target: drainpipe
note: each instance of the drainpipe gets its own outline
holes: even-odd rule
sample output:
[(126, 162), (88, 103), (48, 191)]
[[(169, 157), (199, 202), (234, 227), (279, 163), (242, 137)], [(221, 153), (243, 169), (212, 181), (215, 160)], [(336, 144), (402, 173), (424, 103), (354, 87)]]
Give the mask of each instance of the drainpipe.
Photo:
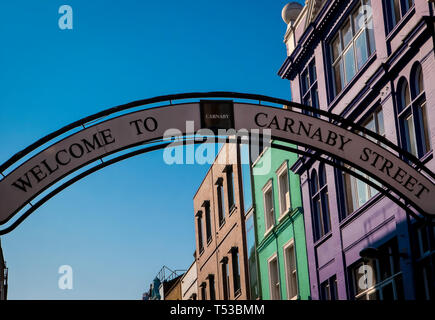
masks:
[[(254, 242), (255, 248), (254, 252), (255, 252), (256, 275), (258, 290), (258, 295), (257, 300), (261, 300), (262, 298), (262, 286), (261, 281), (259, 278), (259, 263), (257, 247), (257, 238), (258, 230), (256, 218), (257, 213), (256, 210), (256, 205), (254, 179), (253, 170), (251, 160), (251, 140), (249, 140), (248, 150), (249, 154), (249, 160), (250, 176), (251, 184), (252, 206), (252, 211), (254, 226)], [(249, 264), (248, 262), (248, 266), (249, 268)]]

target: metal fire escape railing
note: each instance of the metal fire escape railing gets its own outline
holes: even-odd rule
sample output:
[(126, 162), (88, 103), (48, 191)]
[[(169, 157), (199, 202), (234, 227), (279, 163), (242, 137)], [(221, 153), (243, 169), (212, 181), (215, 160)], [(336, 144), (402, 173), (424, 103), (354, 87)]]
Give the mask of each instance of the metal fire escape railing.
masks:
[(167, 267), (168, 266), (163, 266), (156, 276), (162, 283), (168, 281), (170, 281), (176, 278), (181, 275), (186, 271), (184, 270), (173, 270)]

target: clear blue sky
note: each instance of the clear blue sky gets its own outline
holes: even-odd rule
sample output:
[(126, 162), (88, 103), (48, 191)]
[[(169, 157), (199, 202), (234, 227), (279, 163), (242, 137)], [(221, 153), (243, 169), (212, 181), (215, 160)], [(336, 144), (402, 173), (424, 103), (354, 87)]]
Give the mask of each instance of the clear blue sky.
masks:
[[(25, 0), (0, 2), (0, 135), (1, 139), (0, 158), (1, 163), (37, 139), (75, 120), (116, 105), (157, 95), (196, 91), (233, 91), (263, 94), (290, 99), (289, 83), (276, 75), (286, 56), (283, 38), (286, 26), (281, 18), (281, 10), (287, 1), (211, 0), (122, 1), (92, 0)], [(180, 269), (187, 268), (193, 261), (194, 244), (193, 196), (209, 166), (198, 165), (168, 166), (162, 160), (162, 152), (154, 152), (113, 165), (80, 181), (45, 204), (13, 232), (2, 237), (2, 245), (9, 269), (9, 299), (139, 299), (162, 265)], [(58, 290), (58, 267), (67, 264), (74, 269), (74, 290)], [(58, 29), (58, 9), (63, 3), (73, 7), (74, 30)]]

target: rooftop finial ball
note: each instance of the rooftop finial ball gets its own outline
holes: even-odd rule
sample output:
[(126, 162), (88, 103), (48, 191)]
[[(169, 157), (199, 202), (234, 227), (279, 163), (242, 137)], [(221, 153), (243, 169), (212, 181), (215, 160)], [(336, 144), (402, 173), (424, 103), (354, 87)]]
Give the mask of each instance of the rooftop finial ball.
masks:
[(300, 3), (294, 2), (290, 2), (283, 8), (282, 13), (282, 18), (286, 24), (288, 24), (292, 21), (295, 21), (297, 18), (303, 7)]

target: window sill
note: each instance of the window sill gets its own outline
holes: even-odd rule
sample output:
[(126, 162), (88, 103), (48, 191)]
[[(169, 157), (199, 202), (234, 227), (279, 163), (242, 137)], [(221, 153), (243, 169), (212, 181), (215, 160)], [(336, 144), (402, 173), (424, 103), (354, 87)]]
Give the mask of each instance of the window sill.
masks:
[(348, 215), (339, 222), (339, 227), (342, 228), (353, 220), (358, 216), (367, 210), (382, 198), (383, 196), (381, 192), (379, 192), (379, 193), (370, 198), (369, 200), (360, 207)]
[(415, 12), (415, 3), (408, 11), (394, 27), (388, 33), (386, 37), (386, 41), (391, 41), (399, 32), (408, 21)]
[(429, 150), (431, 151), (428, 151), (425, 155), (420, 158), (420, 161), (424, 164), (425, 164), (433, 158), (433, 150)]
[(212, 238), (211, 238), (207, 240), (207, 247), (211, 244), (212, 240)]
[(230, 207), (229, 211), (229, 215), (230, 217), (233, 213), (237, 208), (238, 207), (234, 204)]
[(234, 299), (236, 299), (240, 297), (242, 293), (241, 290), (242, 289), (238, 289), (235, 293), (234, 295)]
[[(364, 65), (361, 68), (354, 76), (342, 89), (332, 100), (329, 104), (328, 109), (327, 111), (331, 112), (333, 109), (339, 102), (343, 97), (356, 83), (367, 70), (370, 65), (376, 60), (377, 53), (375, 50), (368, 58)], [(332, 83), (329, 83), (329, 85), (332, 89)], [(332, 68), (332, 64), (328, 67)], [(331, 81), (333, 80), (331, 77)]]
[(272, 226), (267, 230), (266, 231), (264, 234), (264, 238), (265, 238), (271, 233), (274, 228), (274, 225)]
[(320, 246), (323, 243), (332, 236), (332, 230), (329, 231), (329, 232), (320, 238), (316, 241), (314, 243), (314, 247)]
[(226, 220), (224, 219), (220, 221), (219, 226), (219, 230), (222, 229), (226, 222)]
[(287, 209), (284, 213), (282, 213), (278, 219), (278, 223), (279, 223), (287, 217), (291, 211), (291, 208)]

